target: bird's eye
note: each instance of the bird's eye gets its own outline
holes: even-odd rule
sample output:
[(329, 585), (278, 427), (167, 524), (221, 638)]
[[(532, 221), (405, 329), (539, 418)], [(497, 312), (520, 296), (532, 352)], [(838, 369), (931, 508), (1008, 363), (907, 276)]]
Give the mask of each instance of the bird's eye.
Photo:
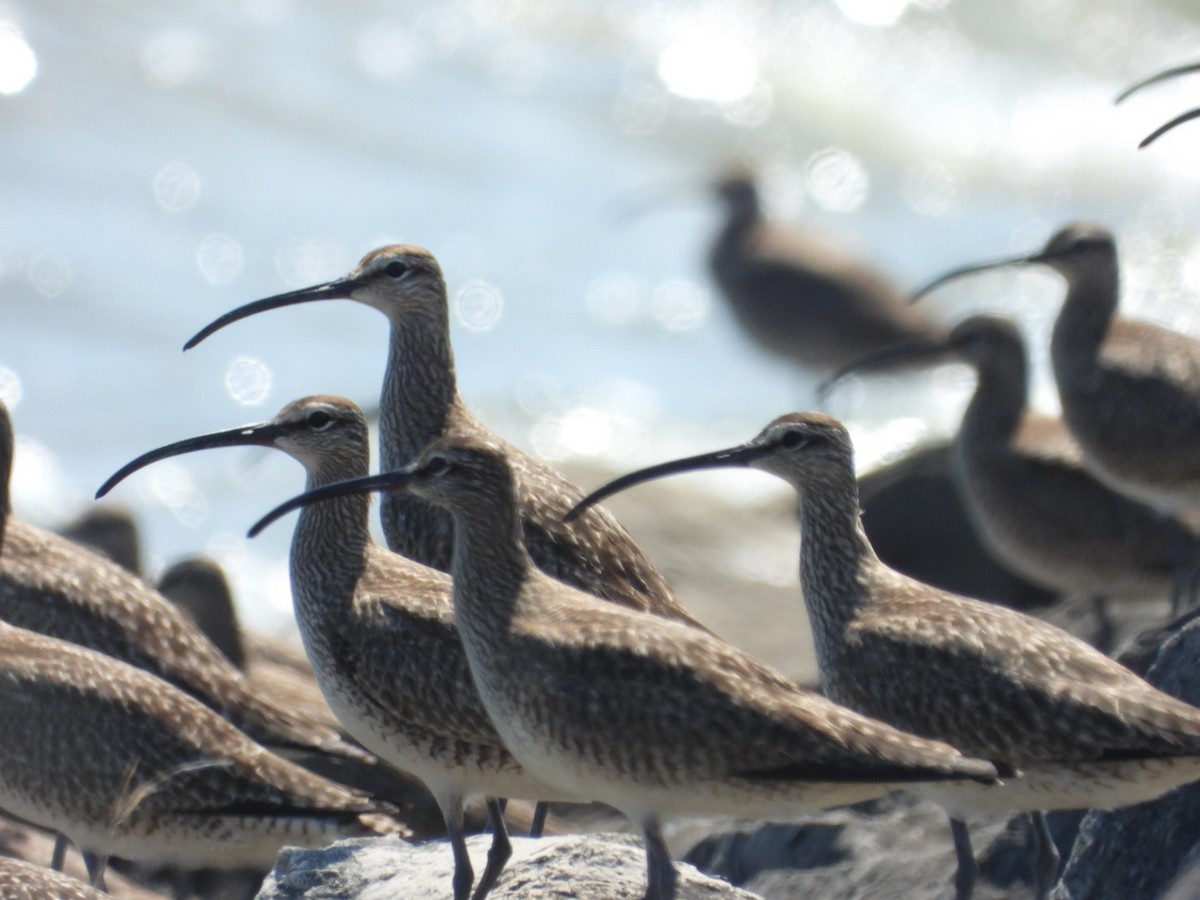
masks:
[(390, 276), (394, 278), (399, 278), (406, 274), (409, 270), (409, 265), (401, 261), (396, 260), (388, 263), (384, 271)]
[(806, 443), (806, 436), (800, 431), (792, 429), (784, 432), (780, 439), (780, 444), (785, 448), (792, 449), (797, 448)]
[(318, 410), (309, 414), (307, 418), (307, 424), (312, 428), (316, 430), (324, 430), (333, 424), (333, 418), (329, 413)]
[(427, 473), (432, 474), (440, 474), (444, 472), (449, 468), (449, 464), (444, 457), (434, 456), (428, 460), (425, 468)]

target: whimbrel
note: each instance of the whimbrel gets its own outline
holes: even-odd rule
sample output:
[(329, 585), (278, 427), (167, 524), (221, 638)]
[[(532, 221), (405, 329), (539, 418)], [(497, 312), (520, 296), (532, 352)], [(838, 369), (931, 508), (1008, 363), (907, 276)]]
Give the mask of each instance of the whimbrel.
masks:
[(764, 349), (802, 365), (831, 369), (888, 346), (920, 340), (938, 340), (945, 330), (907, 304), (904, 297), (881, 273), (814, 236), (788, 230), (764, 220), (754, 179), (748, 171), (736, 168), (715, 181), (715, 192), (725, 207), (727, 219), (709, 251), (709, 269), (743, 328)]
[(140, 542), (136, 523), (132, 515), (126, 510), (108, 506), (93, 506), (58, 532), (66, 539), (93, 549), (135, 575), (142, 575)]
[(1051, 358), (1064, 418), (1082, 450), (1085, 464), (1102, 482), (1161, 511), (1176, 515), (1194, 525), (1200, 512), (1200, 341), (1170, 329), (1117, 315), (1119, 288), (1117, 252), (1112, 235), (1099, 225), (1083, 222), (1068, 225), (1052, 236), (1042, 251), (1030, 255), (956, 269), (938, 278), (916, 292), (919, 297), (961, 275), (1003, 266), (1033, 264), (1049, 266), (1065, 280), (1068, 289), (1052, 333)]
[[(477, 794), (534, 799), (590, 799), (564, 795), (529, 776), (506, 749), (472, 683), (451, 604), (450, 579), (445, 574), (377, 546), (368, 535), (369, 501), (360, 495), (304, 512), (296, 526), (290, 557), (293, 597), (302, 640), (325, 698), (348, 732), (380, 757), (421, 779), (435, 796), (444, 816), (455, 857), (455, 900), (466, 900), (474, 876), (463, 837), (462, 812), (464, 797)], [(291, 402), (270, 421), (177, 442), (142, 455), (119, 470), (106, 484), (106, 488), (153, 461), (201, 449), (251, 445), (276, 447), (304, 465), (309, 488), (367, 474), (369, 462), (367, 423), (358, 407), (343, 398), (316, 395)], [(489, 798), (489, 816), (495, 832), (487, 866), (474, 897), (478, 900), (491, 889), (511, 851), (499, 805)]]
[[(1200, 777), (1200, 711), (1160, 692), (1116, 662), (1058, 628), (1003, 607), (961, 597), (909, 579), (879, 562), (862, 529), (850, 438), (841, 423), (821, 413), (793, 413), (774, 420), (757, 437), (739, 447), (654, 466), (619, 478), (589, 495), (589, 503), (648, 479), (705, 467), (753, 467), (787, 480), (798, 492), (803, 537), (799, 578), (813, 630), (822, 687), (830, 698), (910, 732), (945, 741), (965, 752), (1022, 773), (1001, 787), (982, 787), (966, 805), (958, 798), (941, 798), (951, 816), (958, 858), (957, 896), (970, 896), (976, 870), (962, 814), (978, 809), (1023, 810), (1124, 806), (1150, 799)], [(1040, 894), (1048, 888), (1058, 862), (1041, 814), (1034, 814), (1039, 847), (1038, 883)]]
[(280, 848), (289, 842), (319, 847), (340, 837), (398, 831), (391, 820), (366, 816), (384, 809), (379, 804), (269, 753), (204, 704), (151, 674), (87, 648), (0, 622), (0, 725), (6, 737), (0, 744), (0, 807), (24, 819), (63, 834), (85, 852), (93, 885), (98, 882), (109, 855), (167, 865), (222, 868), (249, 866), (269, 868)]
[[(161, 574), (157, 587), (162, 595), (188, 613), (201, 629), (247, 677), (253, 687), (283, 706), (349, 738), (327, 703), (314, 674), (311, 663), (299, 644), (241, 629), (229, 584), (222, 567), (206, 557), (191, 557), (176, 561)], [(329, 754), (306, 755), (301, 762), (306, 768), (332, 780), (386, 800), (404, 810), (405, 821), (417, 840), (445, 836), (444, 820), (434, 798), (417, 778), (373, 757), (367, 762)], [(522, 810), (511, 803), (505, 814), (510, 821)]]
[[(502, 444), (468, 409), (458, 394), (449, 331), (447, 290), (442, 270), (430, 251), (410, 245), (390, 245), (369, 252), (349, 275), (339, 280), (250, 303), (216, 319), (185, 344), (186, 350), (233, 321), (267, 310), (298, 303), (330, 299), (351, 299), (379, 310), (389, 318), (391, 335), (380, 405), (380, 467), (388, 471), (409, 462), (431, 441), (443, 435), (462, 434)], [(590, 510), (585, 518), (572, 526), (563, 525), (562, 515), (583, 496), (583, 491), (544, 463), (504, 443), (519, 478), (521, 513), (530, 554), (547, 573), (613, 602), (697, 624), (674, 599), (668, 586), (626, 531), (603, 509)], [(452, 525), (447, 513), (419, 498), (390, 494), (383, 500), (381, 516), (386, 541), (392, 550), (439, 570), (449, 570), (452, 550)]]
[(1171, 598), (1173, 611), (1178, 614), (1195, 588), (1196, 567), (1200, 560), (1200, 541), (1181, 523), (1106, 487), (1085, 469), (1079, 449), (1063, 422), (1027, 409), (1028, 379), (1025, 345), (1015, 325), (1004, 318), (977, 315), (961, 322), (940, 346), (924, 344), (898, 347), (861, 360), (848, 370), (859, 371), (915, 358), (958, 358), (975, 368), (977, 385), (954, 442), (954, 476), (976, 528), (1001, 560), (1035, 583), (1068, 596), (1123, 599)]
[(11, 418), (0, 403), (0, 591), (0, 620), (97, 650), (154, 673), (201, 700), (265, 745), (283, 751), (342, 754), (362, 758), (361, 752), (341, 741), (332, 731), (277, 706), (254, 691), (242, 676), (196, 628), (148, 585), (120, 566), (59, 536), (22, 521), (11, 513), (9, 492), (14, 442)]
[(533, 774), (569, 794), (594, 797), (619, 809), (643, 830), (647, 848), (649, 899), (674, 897), (675, 874), (659, 828), (665, 816), (717, 814), (787, 816), (878, 796), (901, 785), (971, 779), (993, 782), (992, 766), (966, 758), (949, 746), (916, 738), (854, 713), (800, 687), (715, 636), (681, 623), (602, 602), (537, 570), (523, 544), (518, 515), (518, 485), (504, 448), (467, 437), (439, 439), (406, 469), (318, 489), (286, 503), (255, 525), (252, 534), (283, 512), (302, 505), (307, 516), (347, 499), (349, 491), (409, 489), (451, 510), (456, 530), (452, 571), (454, 608), (474, 680), (492, 719), (513, 754)]
[[(1128, 87), (1117, 96), (1115, 102), (1120, 103), (1132, 95), (1152, 85), (1184, 75), (1190, 74), (1200, 71), (1200, 63), (1195, 62), (1167, 69), (1139, 81)], [(1145, 148), (1169, 131), (1182, 124), (1200, 117), (1200, 108), (1195, 108), (1179, 115), (1153, 131), (1140, 142), (1139, 148)]]

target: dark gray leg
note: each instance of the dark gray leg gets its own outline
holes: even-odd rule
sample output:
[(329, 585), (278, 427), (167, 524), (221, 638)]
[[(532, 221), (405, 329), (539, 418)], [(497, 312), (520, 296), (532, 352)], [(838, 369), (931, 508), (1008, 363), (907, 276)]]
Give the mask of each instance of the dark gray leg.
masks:
[(1172, 620), (1178, 618), (1182, 613), (1196, 605), (1198, 589), (1200, 591), (1200, 559), (1195, 558), (1192, 554), (1189, 540), (1182, 539), (1177, 541), (1174, 549), (1175, 563), (1172, 578), (1170, 599)]
[(483, 900), (495, 884), (502, 870), (513, 853), (503, 816), (503, 809), (500, 801), (494, 798), (487, 798), (486, 802), (489, 815), (489, 820), (493, 834), (493, 840), (488, 855), (488, 862), (471, 900)]
[(1050, 833), (1044, 812), (1037, 811), (1030, 813), (1035, 839), (1035, 895), (1038, 900), (1045, 900), (1054, 884), (1061, 860), (1059, 852)]
[(656, 818), (650, 817), (642, 824), (647, 857), (648, 885), (644, 900), (674, 900), (676, 894), (677, 874), (668, 849), (662, 837), (660, 825)]
[(98, 855), (89, 851), (83, 851), (83, 857), (91, 886), (107, 893), (107, 889), (104, 879), (104, 875), (109, 857)]
[(51, 869), (55, 871), (63, 871), (63, 867), (68, 844), (67, 838), (61, 833), (56, 833), (54, 846), (52, 854)]
[(972, 895), (979, 872), (978, 865), (974, 857), (969, 831), (965, 823), (959, 819), (951, 818), (950, 823), (957, 859), (957, 869), (955, 877), (955, 900), (969, 900)]
[(1098, 624), (1094, 642), (1094, 646), (1103, 652), (1108, 653), (1114, 648), (1115, 630), (1112, 620), (1108, 613), (1106, 599), (1102, 596), (1097, 595), (1092, 597), (1093, 612)]
[(543, 834), (548, 811), (548, 804), (543, 801), (536, 804), (529, 832), (529, 837), (534, 838), (540, 838)]
[(446, 824), (448, 839), (452, 849), (454, 861), (453, 888), (454, 900), (469, 900), (474, 877), (474, 873), (466, 846), (463, 830), (463, 806), (461, 797), (438, 798)]

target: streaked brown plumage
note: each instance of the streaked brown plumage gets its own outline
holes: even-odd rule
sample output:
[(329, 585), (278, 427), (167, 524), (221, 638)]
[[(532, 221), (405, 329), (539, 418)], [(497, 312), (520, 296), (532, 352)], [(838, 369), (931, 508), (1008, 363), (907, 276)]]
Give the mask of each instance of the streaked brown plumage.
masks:
[[(469, 794), (555, 800), (562, 795), (529, 776), (508, 752), (492, 724), (472, 682), (453, 614), (449, 576), (377, 546), (368, 535), (369, 499), (359, 496), (304, 512), (297, 525), (290, 560), (296, 616), (305, 648), (328, 704), (347, 731), (373, 753), (423, 780), (441, 806), (456, 858), (455, 896), (461, 900), (469, 894), (473, 876), (462, 835), (462, 805)], [(178, 442), (150, 452), (127, 464), (109, 481), (108, 487), (152, 461), (187, 452), (220, 446), (265, 445), (285, 451), (305, 467), (309, 488), (367, 474), (369, 458), (367, 423), (357, 406), (341, 397), (317, 396), (293, 401), (268, 422)], [(494, 844), (476, 898), (484, 896), (500, 872), (510, 850), (499, 808), (491, 801)]]
[[(622, 477), (591, 495), (597, 499), (647, 479), (699, 468), (747, 465), (787, 480), (799, 493), (803, 538), (800, 563), (801, 587), (812, 624), (823, 689), (832, 699), (911, 732), (946, 741), (965, 752), (1022, 772), (999, 788), (982, 788), (973, 803), (980, 808), (1035, 809), (1118, 806), (1144, 801), (1200, 777), (1200, 711), (1159, 692), (1124, 667), (1058, 628), (1008, 609), (951, 594), (905, 577), (878, 561), (862, 529), (849, 435), (837, 420), (820, 413), (794, 413), (777, 418), (754, 439), (737, 448), (659, 465)], [(955, 827), (960, 851), (959, 896), (970, 895), (973, 864), (961, 824)], [(946, 806), (954, 818), (967, 808), (955, 801)], [(1044, 889), (1050, 876), (1043, 859), (1039, 885)]]
[(70, 876), (28, 862), (0, 856), (0, 896), (7, 900), (105, 900), (107, 895)]
[(960, 322), (942, 345), (908, 345), (860, 361), (849, 368), (859, 371), (903, 359), (956, 357), (976, 369), (976, 388), (954, 441), (953, 474), (976, 529), (1001, 560), (1034, 583), (1069, 596), (1126, 599), (1171, 598), (1177, 611), (1194, 585), (1194, 567), (1200, 564), (1200, 542), (1183, 524), (1107, 487), (1086, 470), (1078, 447), (1063, 422), (1034, 412), (1027, 407), (1028, 379), (1025, 348), (1018, 330), (1009, 320), (979, 315)]
[(810, 234), (789, 230), (764, 220), (753, 175), (744, 169), (733, 169), (718, 179), (713, 189), (725, 208), (726, 220), (709, 251), (709, 269), (742, 327), (763, 348), (800, 365), (819, 368), (836, 368), (862, 356), (896, 344), (942, 338), (945, 330), (906, 303), (903, 295), (877, 270)]
[[(279, 704), (350, 738), (325, 701), (310, 662), (300, 645), (241, 629), (230, 588), (222, 568), (209, 558), (195, 557), (179, 560), (164, 570), (157, 588), (167, 599), (181, 607), (225, 654), (243, 670), (253, 687)], [(307, 768), (337, 782), (384, 799), (400, 807), (415, 840), (445, 836), (444, 820), (433, 797), (418, 779), (374, 757), (366, 761), (324, 754), (309, 754), (298, 760)]]
[(1104, 483), (1161, 511), (1185, 517), (1189, 522), (1200, 519), (1200, 341), (1162, 326), (1118, 316), (1119, 280), (1116, 248), (1112, 235), (1099, 225), (1084, 222), (1068, 225), (1052, 236), (1043, 250), (1032, 255), (955, 269), (918, 291), (920, 295), (962, 275), (1001, 266), (1031, 264), (1047, 265), (1065, 279), (1068, 291), (1052, 332), (1051, 357), (1064, 419), (1082, 449), (1086, 466)]
[[(408, 463), (431, 441), (444, 435), (468, 435), (503, 445), (518, 474), (526, 542), (536, 563), (551, 575), (616, 603), (696, 624), (627, 532), (603, 509), (590, 510), (585, 518), (572, 526), (563, 525), (562, 516), (584, 492), (547, 465), (497, 438), (471, 413), (458, 394), (449, 331), (447, 290), (442, 270), (429, 250), (409, 245), (388, 245), (369, 252), (347, 278), (251, 303), (222, 316), (203, 329), (184, 346), (191, 347), (227, 324), (250, 315), (290, 304), (329, 299), (351, 299), (381, 311), (389, 318), (391, 334), (380, 407), (380, 466), (387, 471)], [(418, 498), (399, 495), (384, 498), (381, 515), (388, 546), (394, 551), (445, 572), (450, 566), (453, 532), (448, 514)]]
[(258, 694), (208, 640), (153, 589), (122, 567), (57, 535), (24, 522), (11, 513), (8, 488), (13, 458), (13, 430), (7, 410), (0, 405), (0, 560), (0, 620), (97, 650), (158, 675), (215, 709), (255, 739), (281, 750), (359, 754), (326, 728), (288, 712)]
[(391, 821), (365, 815), (381, 811), (380, 805), (267, 752), (206, 706), (153, 675), (86, 648), (0, 623), (0, 726), (6, 738), (0, 744), (0, 807), (29, 821), (58, 831), (102, 862), (110, 855), (169, 865), (225, 867), (268, 866), (286, 842), (319, 847), (342, 836), (395, 831)]
[(278, 508), (264, 522), (299, 504), (307, 516), (348, 501), (350, 491), (406, 487), (452, 511), (456, 532), (453, 578), (454, 608), (474, 680), (500, 735), (528, 770), (568, 793), (593, 797), (617, 807), (642, 828), (647, 841), (649, 898), (674, 896), (674, 871), (660, 835), (660, 818), (675, 814), (791, 815), (880, 795), (903, 783), (992, 778), (990, 765), (966, 758), (945, 744), (923, 741), (856, 714), (798, 686), (719, 639), (681, 623), (604, 603), (536, 569), (521, 540), (516, 483), (504, 448), (466, 437), (438, 440), (407, 469), (315, 490)]

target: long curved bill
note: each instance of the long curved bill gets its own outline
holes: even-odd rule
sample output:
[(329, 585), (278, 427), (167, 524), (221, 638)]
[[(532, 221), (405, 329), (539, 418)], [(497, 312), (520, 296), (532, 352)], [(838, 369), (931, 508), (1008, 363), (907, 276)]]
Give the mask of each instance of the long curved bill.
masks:
[(571, 522), (590, 507), (615, 494), (635, 485), (679, 473), (711, 468), (746, 467), (756, 458), (762, 455), (763, 449), (752, 442), (737, 447), (661, 463), (618, 477), (592, 492), (573, 506), (563, 517), (565, 522)]
[(909, 295), (909, 302), (914, 303), (951, 281), (969, 275), (998, 268), (1035, 263), (1041, 261), (1041, 254), (1013, 257), (960, 267), (943, 274), (925, 284)]
[(182, 440), (147, 452), (123, 466), (100, 486), (95, 495), (98, 500), (131, 474), (152, 463), (168, 458), (200, 450), (222, 447), (243, 446), (268, 446), (283, 433), (282, 427), (272, 422), (265, 422)]
[(860, 358), (845, 365), (821, 382), (816, 389), (817, 397), (823, 402), (842, 381), (853, 375), (878, 369), (887, 369), (900, 363), (923, 359), (935, 360), (950, 353), (947, 343), (943, 341), (923, 341), (903, 344), (886, 348)]
[(1149, 86), (1184, 75), (1200, 71), (1200, 61), (1173, 67), (1141, 80), (1126, 88), (1115, 98), (1114, 103), (1119, 104), (1132, 95)]
[(1139, 143), (1139, 149), (1144, 149), (1162, 136), (1176, 127), (1187, 122), (1200, 117), (1200, 108), (1196, 108), (1180, 115), (1169, 121), (1152, 132)]
[(359, 284), (355, 278), (343, 278), (323, 284), (284, 293), (246, 304), (219, 317), (204, 327), (184, 344), (184, 351), (189, 350), (217, 331), (238, 320), (266, 311), (295, 304), (325, 300), (347, 299)]
[(278, 519), (291, 512), (312, 504), (347, 495), (377, 491), (400, 491), (405, 490), (420, 477), (419, 472), (411, 467), (400, 470), (336, 482), (305, 492), (286, 501), (273, 509), (257, 521), (249, 530), (247, 536), (253, 538)]

